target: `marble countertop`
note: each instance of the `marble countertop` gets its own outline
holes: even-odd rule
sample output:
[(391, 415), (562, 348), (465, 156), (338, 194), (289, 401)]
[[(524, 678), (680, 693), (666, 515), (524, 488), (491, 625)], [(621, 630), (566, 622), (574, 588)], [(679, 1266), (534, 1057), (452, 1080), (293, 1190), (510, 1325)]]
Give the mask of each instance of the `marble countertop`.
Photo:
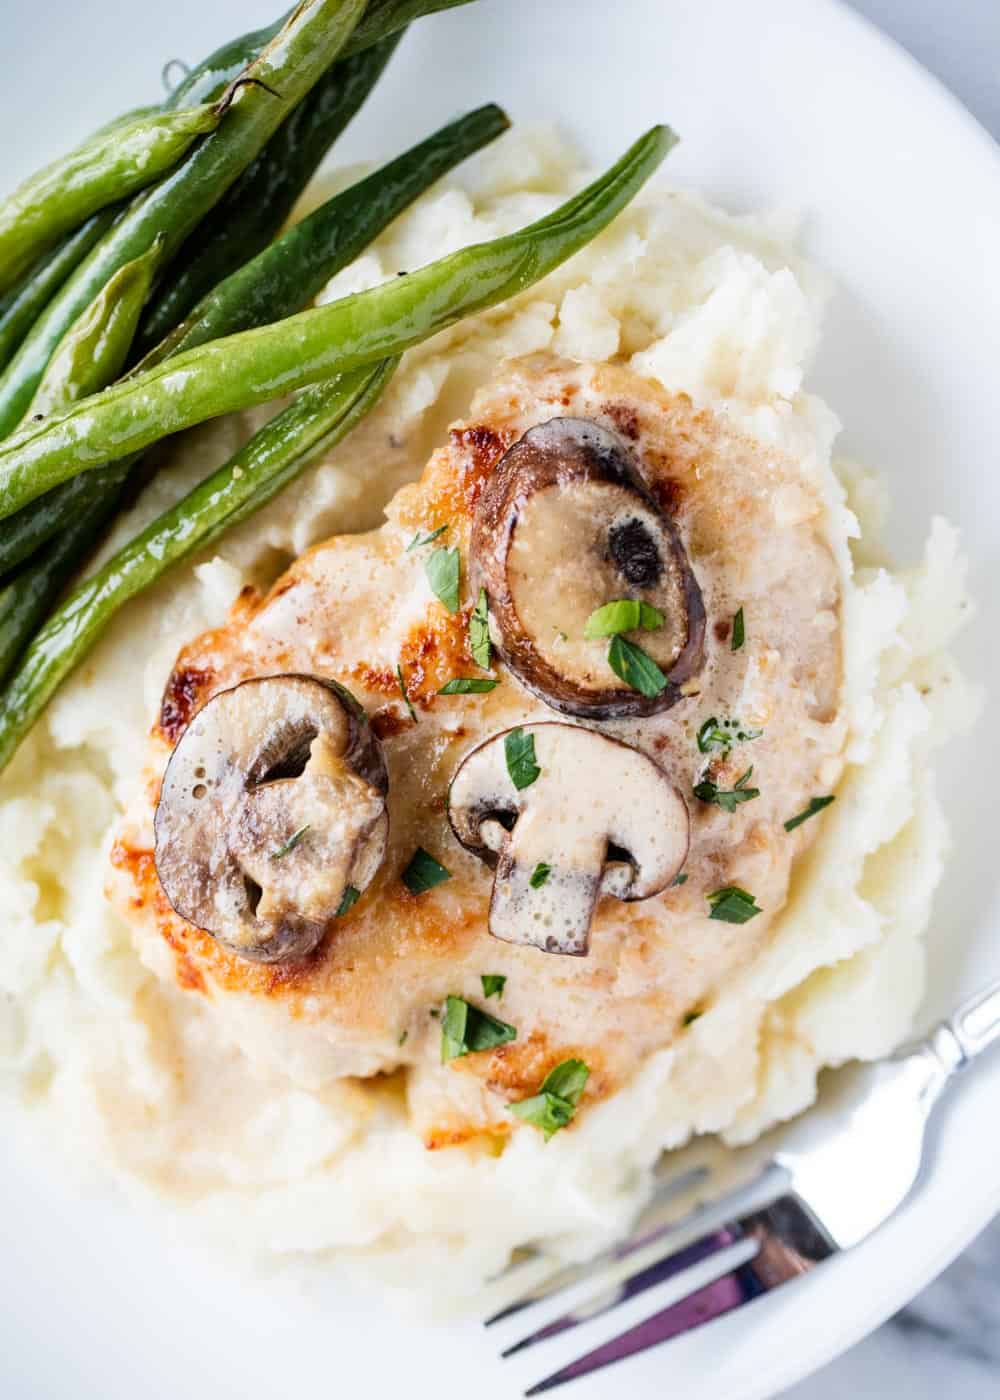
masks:
[[(1000, 1223), (998, 1219), (940, 1278), (888, 1323), (820, 1372), (785, 1393), (784, 1400), (939, 1400), (996, 1400), (1000, 1393)], [(911, 51), (917, 59), (955, 92), (990, 132), (1000, 141), (1000, 0), (848, 0), (858, 10)]]

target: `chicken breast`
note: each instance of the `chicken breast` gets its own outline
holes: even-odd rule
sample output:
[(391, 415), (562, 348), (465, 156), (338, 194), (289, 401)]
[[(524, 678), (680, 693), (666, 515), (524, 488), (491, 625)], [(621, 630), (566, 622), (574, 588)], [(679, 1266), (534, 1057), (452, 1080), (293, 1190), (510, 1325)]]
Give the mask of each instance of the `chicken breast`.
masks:
[[(143, 797), (125, 814), (113, 848), (109, 895), (131, 924), (146, 962), (171, 972), (187, 994), (207, 999), (231, 1039), (257, 1063), (311, 1086), (402, 1070), (412, 1123), (431, 1148), (527, 1128), (510, 1113), (510, 1103), (534, 1095), (551, 1068), (570, 1057), (591, 1069), (580, 1112), (627, 1081), (653, 1052), (670, 1045), (765, 945), (817, 820), (786, 829), (785, 823), (835, 788), (842, 766), (840, 579), (824, 535), (824, 502), (802, 465), (736, 432), (723, 418), (619, 366), (569, 363), (547, 356), (509, 362), (432, 457), (420, 481), (399, 491), (380, 530), (326, 541), (295, 562), (264, 597), (245, 589), (224, 627), (193, 639), (177, 658), (151, 738)], [(669, 707), (654, 713), (568, 719), (493, 655), (497, 686), (489, 693), (439, 694), (454, 676), (485, 676), (470, 653), (469, 622), (478, 594), (470, 579), (470, 542), (476, 505), (506, 451), (536, 425), (563, 418), (588, 420), (625, 442), (652, 497), (672, 521), (701, 594), (706, 617), (702, 656)], [(154, 856), (154, 814), (167, 761), (186, 727), (210, 698), (251, 678), (289, 674), (337, 681), (361, 703), (382, 746), (388, 777), (388, 838), (379, 872), (355, 904), (329, 923), (316, 950), (299, 960), (266, 964), (248, 960), (175, 914), (159, 882)], [(500, 940), (488, 931), (494, 869), (456, 840), (447, 812), (448, 789), (465, 756), (503, 730), (554, 721), (584, 725), (641, 751), (667, 776), (688, 809), (691, 842), (680, 878), (659, 893), (629, 903), (604, 893), (596, 904), (586, 956), (567, 956)], [(440, 1013), (448, 995), (461, 997), (514, 1027), (517, 1039), (442, 1063)], [(559, 628), (559, 549), (547, 556), (536, 586), (520, 585), (553, 615), (546, 655), (558, 668), (560, 645), (575, 665), (578, 639)], [(425, 565), (434, 548), (457, 547), (461, 561), (460, 607), (450, 613), (431, 588)], [(613, 810), (630, 796), (607, 787), (600, 765), (573, 779), (572, 808)], [(400, 879), (419, 846), (447, 869), (450, 879), (416, 895)], [(715, 916), (709, 896), (732, 887), (750, 894), (760, 912), (739, 923)], [(505, 977), (501, 998), (485, 999), (482, 977)], [(425, 546), (412, 541), (445, 526), (446, 533)], [(754, 797), (712, 800), (742, 787)], [(399, 688), (401, 671), (414, 719)]]

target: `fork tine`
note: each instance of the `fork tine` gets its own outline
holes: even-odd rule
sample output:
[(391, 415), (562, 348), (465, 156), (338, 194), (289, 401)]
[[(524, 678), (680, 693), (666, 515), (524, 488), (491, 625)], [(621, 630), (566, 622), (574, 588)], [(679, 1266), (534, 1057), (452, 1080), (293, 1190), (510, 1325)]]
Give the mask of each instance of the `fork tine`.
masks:
[(739, 1242), (743, 1235), (740, 1225), (736, 1223), (703, 1235), (687, 1246), (659, 1258), (653, 1263), (580, 1303), (559, 1317), (537, 1329), (501, 1352), (501, 1358), (507, 1358), (603, 1314), (616, 1306), (669, 1279)]
[(744, 1264), (697, 1290), (615, 1338), (605, 1343), (529, 1388), (525, 1393), (525, 1397), (533, 1397), (652, 1347), (722, 1316), (766, 1292), (751, 1263)]
[[(626, 1257), (672, 1227), (669, 1219), (663, 1220), (664, 1211), (671, 1201), (709, 1176), (706, 1167), (698, 1166), (663, 1183), (656, 1191), (644, 1211), (632, 1236), (579, 1263), (565, 1265), (485, 1320), (484, 1326), (490, 1327), (549, 1297), (589, 1278), (605, 1265)], [(698, 1213), (694, 1210), (685, 1215), (677, 1225), (684, 1224)]]
[[(678, 1336), (715, 1319), (804, 1274), (837, 1252), (836, 1247), (803, 1203), (793, 1195), (787, 1195), (725, 1227), (725, 1232), (733, 1234), (729, 1244), (745, 1239), (756, 1242), (759, 1249), (753, 1258), (692, 1292), (571, 1363), (525, 1392), (526, 1396), (533, 1396)], [(652, 1286), (653, 1279), (642, 1286)]]

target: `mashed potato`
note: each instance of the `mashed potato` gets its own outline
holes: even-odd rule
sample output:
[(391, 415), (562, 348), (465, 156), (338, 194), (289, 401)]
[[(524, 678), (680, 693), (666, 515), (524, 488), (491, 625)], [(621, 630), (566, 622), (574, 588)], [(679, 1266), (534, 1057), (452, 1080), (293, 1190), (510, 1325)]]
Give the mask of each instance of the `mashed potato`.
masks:
[[(410, 352), (382, 403), (350, 440), (258, 516), (128, 607), (51, 709), (0, 784), (0, 870), (6, 915), (0, 954), (0, 1063), (10, 1108), (72, 1138), (75, 1158), (113, 1171), (128, 1190), (179, 1213), (191, 1228), (278, 1259), (357, 1257), (404, 1277), (453, 1279), (464, 1295), (526, 1240), (579, 1254), (624, 1228), (647, 1194), (658, 1153), (703, 1132), (741, 1143), (811, 1103), (820, 1066), (886, 1053), (905, 1035), (923, 992), (922, 936), (948, 842), (929, 767), (930, 751), (968, 718), (974, 700), (945, 648), (968, 612), (955, 530), (935, 520), (921, 564), (895, 573), (879, 565), (878, 524), (885, 504), (877, 481), (858, 467), (830, 459), (838, 422), (803, 386), (826, 293), (822, 280), (787, 248), (787, 230), (765, 219), (734, 219), (660, 185), (643, 193), (601, 238), (534, 289)], [(112, 825), (138, 783), (148, 729), (178, 647), (206, 627), (219, 625), (244, 582), (265, 585), (299, 552), (330, 534), (374, 526), (394, 489), (418, 475), (429, 453), (505, 357), (542, 351), (582, 361), (613, 357), (721, 412), (760, 442), (791, 453), (826, 500), (826, 534), (843, 579), (848, 768), (814, 845), (796, 866), (790, 897), (763, 951), (675, 1046), (652, 1057), (631, 1083), (546, 1145), (537, 1133), (519, 1132), (498, 1156), (473, 1146), (429, 1153), (409, 1125), (398, 1084), (345, 1081), (317, 1091), (252, 1063), (224, 1039), (208, 1005), (144, 962), (103, 895)], [(512, 229), (548, 211), (585, 180), (573, 151), (549, 132), (508, 135), (481, 164), (475, 186), (439, 185), (325, 290), (324, 301), (363, 288), (460, 246)], [(188, 436), (108, 548), (179, 496), (247, 436), (251, 415), (210, 425)]]

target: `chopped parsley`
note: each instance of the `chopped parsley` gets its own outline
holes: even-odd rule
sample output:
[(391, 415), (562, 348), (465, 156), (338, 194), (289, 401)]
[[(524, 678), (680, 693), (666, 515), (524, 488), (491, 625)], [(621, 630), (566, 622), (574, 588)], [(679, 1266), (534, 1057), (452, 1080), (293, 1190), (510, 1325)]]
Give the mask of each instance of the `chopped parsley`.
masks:
[(729, 751), (734, 744), (752, 741), (763, 735), (763, 729), (744, 728), (738, 720), (725, 720), (721, 722), (713, 715), (702, 724), (697, 735), (697, 745), (700, 753), (708, 753), (714, 750)]
[(349, 884), (345, 889), (342, 899), (336, 913), (336, 917), (340, 917), (346, 914), (353, 907), (360, 897), (360, 890)]
[(671, 883), (670, 888), (680, 886), (686, 883), (689, 877), (687, 873), (682, 872), (675, 876)]
[(425, 572), (429, 583), (433, 592), (449, 613), (455, 614), (459, 608), (460, 568), (460, 552), (456, 547), (451, 549), (443, 548), (435, 549), (428, 558), (425, 564)]
[(402, 1047), (406, 1042), (408, 1038), (408, 1030), (404, 1029), (400, 1034), (398, 1038), (398, 1046)]
[(688, 1010), (684, 1015), (682, 1019), (682, 1027), (687, 1028), (702, 1016), (704, 1012), (703, 1008), (697, 1006)]
[(830, 805), (836, 800), (834, 795), (811, 798), (806, 809), (784, 823), (785, 831), (790, 832), (815, 815)]
[(499, 998), (502, 996), (507, 978), (506, 975), (496, 974), (482, 974), (481, 981), (484, 995), (487, 1000), (495, 995)]
[(396, 672), (399, 688), (406, 707), (411, 718), (416, 724), (419, 718), (409, 697), (401, 665), (397, 663)]
[(747, 786), (753, 772), (752, 766), (742, 774), (731, 790), (720, 789), (711, 779), (704, 779), (693, 788), (694, 794), (703, 803), (716, 805), (730, 813), (734, 813), (737, 805), (758, 798), (761, 790)]
[(718, 889), (706, 897), (711, 908), (709, 918), (735, 924), (743, 924), (763, 911), (756, 904), (754, 896), (739, 887), (729, 886)]
[(290, 838), (281, 846), (272, 852), (270, 858), (272, 860), (279, 860), (285, 857), (298, 846), (310, 829), (310, 824), (307, 823), (294, 832)]
[(449, 527), (447, 523), (430, 532), (425, 534), (418, 533), (413, 539), (407, 547), (407, 552), (411, 552), (417, 549), (425, 546), (431, 543), (447, 531)]
[(607, 658), (610, 667), (627, 685), (649, 698), (654, 698), (661, 694), (668, 683), (668, 679), (649, 655), (639, 647), (616, 634), (610, 642)]
[(418, 847), (401, 876), (403, 883), (411, 894), (419, 895), (450, 879), (451, 873), (422, 847)]
[(491, 662), (491, 647), (488, 618), (488, 602), (485, 587), (480, 587), (477, 600), (469, 621), (469, 643), (473, 662), (483, 669), (489, 669)]
[(509, 731), (505, 736), (504, 745), (506, 764), (509, 776), (515, 788), (521, 790), (532, 785), (540, 775), (541, 770), (536, 760), (534, 735), (525, 733), (520, 726)]
[(640, 600), (622, 599), (611, 601), (594, 611), (587, 620), (583, 634), (585, 639), (608, 637), (639, 629), (654, 630), (664, 625), (665, 617), (659, 610)]
[(536, 865), (529, 880), (530, 887), (533, 889), (541, 888), (548, 880), (551, 873), (551, 866), (545, 862), (539, 862)]
[(441, 1019), (441, 1062), (445, 1063), (458, 1058), (516, 1040), (517, 1035), (516, 1028), (490, 1015), (457, 996), (449, 995), (446, 999), (444, 1013)]
[(586, 1064), (578, 1059), (568, 1059), (556, 1066), (546, 1077), (536, 1095), (510, 1105), (510, 1111), (523, 1121), (541, 1130), (547, 1142), (555, 1132), (565, 1127), (573, 1118), (590, 1073)]
[(743, 647), (745, 640), (745, 628), (744, 609), (742, 604), (734, 616), (732, 624), (731, 643), (731, 651), (735, 652), (739, 650)]
[(497, 679), (493, 678), (455, 677), (439, 689), (438, 694), (445, 695), (479, 693), (487, 693), (496, 687), (499, 683)]

